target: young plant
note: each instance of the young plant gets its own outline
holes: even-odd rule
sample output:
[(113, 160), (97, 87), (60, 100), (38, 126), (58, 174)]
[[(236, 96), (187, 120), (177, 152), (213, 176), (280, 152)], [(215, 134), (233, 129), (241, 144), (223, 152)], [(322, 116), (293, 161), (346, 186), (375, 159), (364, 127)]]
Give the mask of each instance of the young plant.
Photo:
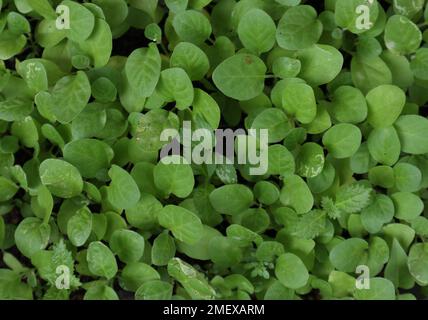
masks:
[[(131, 295), (138, 299), (389, 299), (426, 299), (428, 295), (428, 149), (428, 123), (426, 108), (428, 101), (428, 4), (423, 0), (325, 0), (128, 0), (0, 0), (0, 299), (125, 299)], [(262, 159), (266, 153), (266, 171), (247, 159)], [(267, 129), (266, 143), (255, 133)]]

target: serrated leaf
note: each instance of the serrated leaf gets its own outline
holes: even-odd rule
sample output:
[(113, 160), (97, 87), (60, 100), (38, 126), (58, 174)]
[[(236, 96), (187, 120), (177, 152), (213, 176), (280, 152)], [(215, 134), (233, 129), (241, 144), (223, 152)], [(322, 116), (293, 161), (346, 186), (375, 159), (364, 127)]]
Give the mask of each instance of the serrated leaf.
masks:
[(324, 231), (326, 227), (326, 223), (327, 213), (322, 210), (314, 210), (301, 216), (295, 226), (294, 226), (292, 234), (298, 237), (306, 239), (313, 239), (318, 236)]
[(372, 189), (366, 187), (360, 184), (343, 185), (338, 191), (335, 198), (335, 204), (336, 208), (342, 212), (351, 214), (359, 212), (370, 204), (371, 200), (371, 195)]

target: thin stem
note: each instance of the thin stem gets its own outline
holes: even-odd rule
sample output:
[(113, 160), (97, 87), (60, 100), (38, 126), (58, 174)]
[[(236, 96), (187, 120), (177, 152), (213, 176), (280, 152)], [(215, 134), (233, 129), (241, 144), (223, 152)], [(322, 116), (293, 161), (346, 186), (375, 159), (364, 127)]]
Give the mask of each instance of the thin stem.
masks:
[(169, 56), (169, 52), (165, 45), (164, 45), (162, 41), (158, 43), (160, 44), (162, 51), (163, 51), (165, 55)]

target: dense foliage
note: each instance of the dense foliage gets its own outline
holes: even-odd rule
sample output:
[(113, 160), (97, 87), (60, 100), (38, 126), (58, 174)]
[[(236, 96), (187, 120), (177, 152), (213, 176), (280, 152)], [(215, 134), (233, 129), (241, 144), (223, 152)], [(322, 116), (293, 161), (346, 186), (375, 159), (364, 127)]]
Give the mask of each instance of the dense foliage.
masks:
[[(424, 209), (428, 199), (428, 122), (425, 105), (428, 101), (428, 7), (425, 0), (98, 0), (84, 1), (56, 0), (0, 0), (0, 299), (410, 299), (428, 297), (428, 212)], [(163, 129), (181, 129), (183, 121), (191, 121), (194, 128), (269, 129), (268, 170), (263, 176), (249, 174), (253, 164), (179, 164), (160, 162), (159, 152), (166, 143), (159, 140)]]

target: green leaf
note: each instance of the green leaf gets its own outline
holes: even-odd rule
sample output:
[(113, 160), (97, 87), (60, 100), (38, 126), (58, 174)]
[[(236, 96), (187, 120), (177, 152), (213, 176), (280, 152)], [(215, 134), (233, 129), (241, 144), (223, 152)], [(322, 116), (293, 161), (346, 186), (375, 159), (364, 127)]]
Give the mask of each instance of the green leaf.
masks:
[(153, 264), (157, 266), (166, 266), (171, 259), (175, 256), (176, 252), (176, 248), (174, 240), (166, 231), (157, 236), (153, 243), (151, 254), (151, 259)]
[(394, 127), (383, 127), (381, 128), (376, 128), (369, 134), (368, 141), (368, 147), (370, 154), (373, 158), (373, 159), (382, 164), (391, 166), (395, 164), (398, 160), (400, 156), (401, 150), (401, 144), (397, 132)]
[(253, 191), (254, 195), (260, 203), (267, 205), (271, 205), (275, 203), (279, 198), (280, 193), (278, 187), (274, 184), (270, 182), (266, 181), (260, 181), (255, 184)]
[(126, 62), (125, 69), (126, 75), (130, 85), (136, 90), (140, 91), (142, 96), (147, 97), (151, 96), (153, 93), (159, 80), (161, 71), (161, 60), (159, 52), (155, 44), (150, 44), (148, 48), (137, 49), (131, 53)]
[(78, 210), (76, 214), (71, 217), (68, 221), (67, 226), (67, 234), (71, 242), (77, 247), (82, 246), (88, 239), (91, 233), (92, 229), (92, 213), (86, 208)]
[(0, 177), (0, 201), (2, 202), (7, 201), (13, 198), (16, 193), (18, 192), (19, 188), (14, 182), (10, 180), (5, 177)]
[(276, 32), (276, 38), (280, 47), (289, 50), (299, 50), (308, 48), (317, 43), (321, 36), (323, 28), (322, 23), (317, 18), (317, 12), (312, 6), (306, 5), (301, 5), (292, 7), (286, 11), (279, 22), (277, 31)]
[(107, 194), (109, 202), (118, 208), (123, 209), (128, 209), (132, 207), (139, 201), (140, 197), (140, 192), (136, 183), (130, 174), (126, 171), (117, 165), (113, 165), (108, 173), (111, 179), (111, 183), (107, 190)]
[(277, 144), (269, 147), (268, 150), (268, 160), (269, 164), (268, 169), (268, 174), (273, 175), (279, 175), (283, 177), (294, 174), (296, 169), (295, 161), (293, 156), (287, 148), (281, 145)]
[(153, 280), (143, 284), (136, 292), (135, 295), (135, 300), (170, 300), (172, 296), (173, 286), (169, 283), (164, 281), (158, 280)]
[(240, 20), (237, 30), (238, 35), (245, 48), (258, 55), (262, 53), (270, 51), (274, 47), (275, 41), (276, 25), (270, 16), (262, 10), (258, 9), (254, 9), (247, 12)]
[(299, 257), (291, 253), (286, 253), (278, 257), (275, 268), (275, 274), (281, 284), (288, 288), (293, 289), (297, 289), (302, 287), (306, 285), (309, 279), (309, 274), (307, 268)]
[(126, 263), (130, 263), (139, 261), (143, 255), (145, 246), (144, 238), (139, 234), (135, 232), (130, 230), (118, 229), (112, 235), (109, 242), (110, 247), (113, 252), (118, 256), (120, 260)]
[(294, 209), (297, 213), (301, 214), (309, 212), (312, 208), (314, 203), (314, 199), (307, 185), (304, 180), (300, 177), (296, 175), (291, 175), (284, 178), (284, 185), (281, 190), (280, 197), (280, 201), (284, 206), (288, 206)]
[(241, 249), (237, 245), (237, 241), (232, 238), (221, 236), (217, 236), (210, 239), (208, 250), (210, 258), (215, 264), (222, 268), (226, 268), (238, 265), (243, 258)]
[[(278, 281), (274, 281), (269, 287), (266, 292), (264, 298), (266, 300), (292, 300), (294, 297), (294, 290), (288, 288), (284, 286)], [(285, 1), (283, 0), (276, 0), (279, 1)]]
[(86, 300), (119, 300), (119, 298), (117, 294), (114, 289), (106, 285), (98, 284), (100, 285), (94, 285), (89, 288), (86, 292), (83, 299)]
[(291, 78), (295, 77), (300, 73), (301, 69), (301, 64), (300, 60), (295, 59), (287, 57), (280, 57), (276, 59), (275, 59), (272, 66), (272, 70), (274, 74), (278, 77), (285, 78)]
[(200, 240), (203, 235), (203, 226), (199, 218), (195, 214), (188, 210), (174, 205), (168, 205), (163, 208), (159, 213), (158, 217), (160, 225), (169, 230), (171, 230), (175, 238), (186, 243), (193, 244)]
[(29, 87), (37, 93), (44, 90), (47, 90), (49, 85), (48, 80), (48, 76), (47, 71), (43, 63), (34, 59), (30, 59), (17, 64), (16, 68), (19, 73), (23, 78), (26, 82)]
[(193, 107), (192, 111), (194, 119), (198, 119), (203, 118), (207, 122), (208, 122), (212, 129), (216, 129), (219, 127), (221, 115), (221, 111), (219, 106), (215, 100), (206, 92), (200, 89), (195, 89), (194, 94)]
[(22, 276), (18, 273), (5, 269), (1, 269), (0, 276), (0, 281), (1, 285), (0, 294), (1, 299), (6, 300), (11, 300), (15, 299), (24, 300), (33, 300), (33, 294), (31, 288), (28, 284), (21, 281)]
[(404, 15), (410, 18), (414, 17), (417, 13), (419, 13), (423, 10), (424, 2), (423, 0), (410, 1), (408, 0), (394, 0), (393, 3), (393, 8), (395, 13), (399, 14)]
[(335, 198), (335, 204), (336, 208), (342, 212), (351, 214), (359, 212), (370, 204), (371, 200), (371, 195), (372, 189), (368, 188), (361, 184), (351, 184), (342, 186), (337, 192)]
[(289, 83), (285, 88), (282, 98), (282, 103), (284, 108), (287, 113), (296, 117), (298, 121), (304, 124), (308, 124), (312, 122), (315, 118), (317, 113), (317, 108), (314, 91), (309, 85), (302, 83)]
[(46, 248), (48, 244), (51, 232), (51, 229), (49, 225), (43, 223), (40, 219), (32, 217), (28, 217), (21, 221), (16, 229), (15, 234), (15, 242), (17, 247), (21, 253), (25, 256), (29, 258), (37, 252)]
[(261, 94), (264, 88), (264, 82), (266, 70), (266, 67), (262, 60), (255, 56), (248, 54), (237, 54), (225, 60), (214, 70), (213, 77), (214, 82), (221, 92), (227, 96), (237, 100), (243, 101), (252, 99)]
[(210, 63), (206, 54), (200, 48), (195, 45), (191, 43), (185, 42), (181, 42), (175, 47), (171, 56), (170, 63), (171, 67), (184, 69), (192, 81), (198, 81), (203, 79), (208, 72), (210, 68)]
[(342, 123), (344, 124), (338, 124), (329, 129), (324, 135), (322, 141), (324, 145), (333, 157), (340, 159), (348, 158), (354, 155), (357, 151), (361, 144), (362, 136), (360, 129), (354, 125), (348, 124)]
[(368, 244), (365, 240), (357, 238), (352, 238), (350, 239), (344, 240), (335, 246), (333, 248), (330, 252), (330, 260), (332, 264), (337, 270), (345, 272), (355, 272), (357, 266), (363, 264), (366, 258), (368, 246)]
[(381, 85), (370, 91), (366, 97), (368, 104), (368, 120), (371, 125), (376, 128), (388, 127), (394, 124), (397, 119), (400, 115), (402, 111), (406, 101), (405, 93), (398, 87), (391, 85)]
[(68, 123), (75, 119), (83, 110), (89, 101), (91, 94), (91, 87), (87, 75), (79, 70), (75, 76), (68, 76), (64, 77), (57, 82), (51, 93), (51, 102), (53, 107), (52, 111), (57, 120), (61, 123)]
[(209, 194), (209, 199), (211, 203), (215, 210), (219, 212), (224, 214), (235, 215), (240, 213), (249, 208), (253, 202), (253, 194), (251, 190), (247, 187), (243, 185), (237, 184), (229, 184), (216, 189)]
[(413, 73), (417, 79), (426, 80), (428, 80), (427, 72), (428, 70), (428, 49), (426, 48), (421, 48), (417, 50), (415, 57), (411, 60), (410, 65), (411, 69)]
[(332, 104), (330, 109), (332, 116), (340, 122), (345, 123), (350, 123), (355, 124), (363, 122), (367, 118), (368, 110), (367, 103), (364, 96), (359, 89), (350, 86), (341, 86), (334, 91), (333, 99)]
[(160, 43), (162, 38), (162, 31), (160, 27), (155, 23), (151, 23), (145, 28), (144, 33), (145, 37), (148, 39), (157, 43)]
[(382, 228), (383, 233), (384, 231), (385, 237), (390, 244), (394, 238), (399, 241), (400, 245), (407, 251), (410, 245), (413, 241), (415, 236), (415, 231), (409, 226), (405, 224), (397, 223), (390, 223)]
[(300, 176), (308, 178), (313, 178), (319, 175), (322, 171), (324, 167), (325, 160), (323, 148), (317, 144), (309, 142), (303, 145), (299, 151), (297, 158), (297, 171)]
[(17, 35), (7, 30), (0, 33), (0, 60), (7, 60), (20, 53), (24, 48), (27, 42), (26, 36), (22, 35)]
[(321, 210), (313, 210), (308, 213), (304, 214), (299, 220), (293, 229), (292, 235), (305, 239), (314, 239), (325, 231), (327, 223), (327, 215), (325, 211)]
[(428, 223), (428, 219), (424, 217), (420, 216), (419, 216), (414, 219), (411, 220), (411, 225), (412, 227), (418, 235), (425, 237), (428, 235), (428, 227), (427, 229)]
[(162, 205), (152, 194), (142, 193), (139, 202), (135, 205), (125, 210), (127, 220), (131, 226), (141, 229), (150, 229), (157, 224), (157, 216), (158, 212), (162, 209)]
[(165, 100), (169, 102), (176, 101), (176, 107), (180, 110), (184, 110), (191, 106), (194, 98), (194, 91), (192, 83), (187, 73), (183, 69), (179, 68), (171, 68), (162, 71), (157, 89), (157, 91)]
[(405, 220), (410, 221), (419, 216), (422, 212), (424, 208), (424, 205), (421, 199), (416, 195), (412, 193), (408, 192), (398, 192), (391, 195), (391, 197), (394, 203), (396, 210), (395, 214), (396, 218)]
[(95, 18), (91, 11), (84, 6), (80, 4), (70, 0), (64, 0), (61, 4), (69, 8), (70, 16), (70, 28), (66, 29), (66, 33), (67, 37), (71, 40), (79, 43), (84, 41), (88, 39), (94, 29), (95, 23)]
[(186, 242), (177, 241), (177, 251), (181, 252), (194, 259), (201, 260), (210, 260), (209, 247), (210, 242), (212, 238), (222, 235), (218, 230), (205, 225), (203, 225), (203, 235), (199, 241), (193, 244), (185, 243)]
[(126, 22), (126, 20), (129, 14), (129, 9), (127, 1), (123, 0), (93, 0), (94, 4), (101, 8), (106, 20), (113, 29), (117, 28), (117, 27)]
[(333, 183), (336, 176), (335, 168), (334, 167), (331, 163), (330, 161), (325, 161), (323, 169), (320, 174), (315, 177), (311, 178), (308, 178), (307, 183), (308, 181), (308, 185), (312, 192), (317, 194), (325, 191), (330, 187), (331, 187)]
[(120, 281), (121, 279), (121, 285), (125, 290), (135, 292), (143, 284), (150, 281), (155, 280), (159, 280), (160, 276), (158, 272), (153, 268), (147, 264), (140, 262), (134, 262), (128, 264), (124, 267), (122, 271)]
[(91, 58), (91, 61), (95, 68), (100, 68), (106, 65), (110, 59), (113, 47), (113, 43), (111, 31), (109, 26), (105, 20), (96, 17), (94, 29), (91, 35), (84, 41), (80, 42), (77, 44), (80, 50), (87, 56)]
[(193, 10), (187, 10), (178, 13), (173, 19), (172, 24), (176, 33), (182, 41), (189, 42), (199, 45), (209, 38), (212, 32), (212, 29), (209, 20), (201, 13), (197, 11)]
[(90, 272), (97, 276), (104, 277), (108, 279), (112, 279), (116, 274), (118, 272), (118, 268), (116, 260), (113, 254), (109, 248), (105, 245), (99, 241), (95, 241), (90, 243), (87, 253), (87, 259), (88, 265)]
[(384, 37), (386, 47), (392, 52), (398, 54), (402, 54), (402, 55), (414, 53), (420, 46), (422, 39), (422, 33), (416, 24), (414, 24), (411, 20), (404, 16), (399, 15), (395, 15), (389, 18), (385, 28), (385, 32)]
[(395, 182), (395, 186), (399, 191), (406, 192), (414, 192), (419, 191), (422, 179), (422, 174), (418, 167), (408, 163), (399, 163), (394, 166)]
[(56, 19), (57, 16), (49, 1), (47, 0), (36, 0), (29, 2), (29, 4), (34, 11), (41, 15), (46, 19)]
[(402, 151), (411, 154), (423, 154), (428, 153), (428, 141), (424, 138), (428, 132), (428, 120), (422, 116), (414, 115), (403, 115), (396, 121), (395, 126), (402, 145)]
[(398, 55), (393, 53), (389, 51), (384, 51), (380, 56), (387, 65), (391, 72), (392, 76), (392, 83), (402, 88), (407, 88), (413, 84), (415, 77), (412, 71), (410, 61), (404, 56)]
[(180, 156), (175, 155), (166, 157), (159, 163), (155, 166), (153, 174), (154, 174), (154, 181), (157, 188), (167, 196), (173, 194), (180, 198), (186, 198), (192, 191), (195, 183), (192, 169), (185, 159)]
[(284, 253), (284, 248), (282, 244), (278, 242), (272, 241), (263, 241), (258, 247), (256, 252), (256, 256), (259, 261), (268, 262), (273, 262), (275, 258), (279, 256)]
[(375, 233), (379, 232), (384, 224), (389, 223), (393, 219), (395, 211), (394, 204), (388, 196), (379, 194), (375, 197), (372, 203), (361, 211), (361, 221), (365, 229), (371, 233)]
[(410, 250), (408, 260), (408, 264), (409, 270), (411, 274), (415, 279), (419, 283), (425, 287), (428, 283), (428, 267), (427, 269), (428, 263), (428, 245), (425, 243), (419, 243), (413, 245)]
[[(155, 109), (148, 112), (143, 115), (140, 114), (135, 116), (136, 123), (135, 128), (135, 132), (131, 131), (133, 135), (136, 139), (138, 143), (144, 144), (144, 149), (149, 152), (157, 152), (164, 146), (165, 142), (160, 141), (160, 137), (164, 129), (178, 129), (178, 120), (177, 116), (173, 113), (163, 110), (159, 109)], [(129, 120), (131, 123), (132, 128), (133, 114), (131, 114)]]
[(34, 106), (32, 102), (26, 99), (20, 98), (16, 97), (18, 98), (8, 99), (0, 102), (0, 120), (8, 121), (8, 122), (24, 120), (33, 110)]
[(31, 32), (31, 28), (30, 24), (26, 18), (22, 15), (14, 12), (10, 12), (7, 16), (7, 21), (8, 29), (12, 32), (16, 34), (22, 34)]
[(342, 54), (334, 47), (328, 45), (318, 44), (305, 49), (298, 51), (297, 56), (301, 63), (301, 71), (299, 76), (313, 86), (317, 86), (328, 83), (334, 80), (342, 68), (344, 61)]
[(38, 146), (39, 134), (37, 130), (36, 123), (31, 117), (27, 117), (20, 121), (15, 121), (12, 125), (11, 129), (11, 133), (18, 138), (23, 145), (28, 148), (34, 148)]
[(71, 126), (72, 134), (75, 139), (80, 139), (92, 137), (101, 131), (105, 127), (107, 120), (107, 113), (101, 104), (95, 103), (89, 103), (84, 109), (72, 122)]
[(100, 171), (108, 168), (113, 157), (113, 151), (109, 145), (101, 141), (93, 139), (82, 139), (73, 141), (64, 146), (63, 152), (64, 158), (66, 161), (72, 164), (79, 170), (83, 177), (88, 178), (95, 178)]
[(358, 300), (396, 300), (395, 289), (393, 283), (387, 279), (381, 278), (370, 278), (370, 288), (363, 290), (356, 290), (354, 293), (354, 297)]
[(365, 95), (371, 90), (383, 85), (388, 85), (392, 83), (392, 75), (391, 71), (388, 66), (380, 57), (376, 56), (359, 55), (355, 55), (351, 62), (351, 70), (352, 80), (357, 88), (359, 88)]
[(277, 143), (281, 141), (286, 137), (288, 133), (291, 128), (289, 124), (288, 119), (284, 112), (278, 109), (274, 108), (269, 108), (260, 113), (254, 120), (251, 125), (251, 129), (262, 130), (260, 129), (265, 129), (269, 130), (269, 143)]
[(74, 197), (80, 194), (83, 188), (83, 180), (77, 168), (65, 161), (57, 159), (47, 159), (40, 164), (39, 171), (40, 177), (42, 184), (46, 186), (53, 195), (65, 199)]
[(372, 237), (369, 241), (369, 248), (367, 264), (369, 268), (372, 275), (376, 275), (380, 273), (384, 268), (384, 266), (388, 261), (390, 257), (390, 250), (388, 245), (386, 241), (379, 237)]
[(392, 245), (390, 258), (388, 263), (385, 269), (385, 277), (394, 283), (395, 287), (397, 288), (400, 286), (406, 286), (406, 282), (412, 280), (407, 263), (408, 258), (406, 253), (400, 245), (398, 241), (394, 239)]

